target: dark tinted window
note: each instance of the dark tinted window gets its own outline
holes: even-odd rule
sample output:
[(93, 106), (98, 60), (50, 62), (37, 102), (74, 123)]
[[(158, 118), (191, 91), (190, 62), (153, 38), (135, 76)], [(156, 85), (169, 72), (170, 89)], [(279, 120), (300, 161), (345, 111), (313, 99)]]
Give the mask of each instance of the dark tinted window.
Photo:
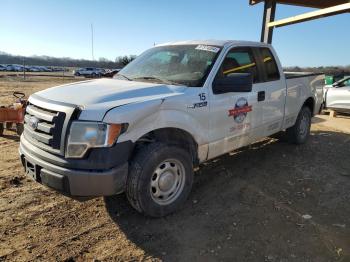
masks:
[(266, 81), (272, 81), (279, 80), (280, 78), (280, 76), (277, 64), (273, 55), (270, 50), (271, 49), (265, 48), (260, 48), (260, 51), (263, 61), (262, 61), (265, 68), (266, 76)]
[(229, 51), (229, 52), (225, 58), (218, 73), (220, 77), (226, 77), (232, 74), (239, 73), (248, 73), (252, 74), (253, 80), (254, 84), (255, 83), (259, 82), (258, 76), (258, 72), (256, 62), (250, 49), (244, 48), (236, 48)]

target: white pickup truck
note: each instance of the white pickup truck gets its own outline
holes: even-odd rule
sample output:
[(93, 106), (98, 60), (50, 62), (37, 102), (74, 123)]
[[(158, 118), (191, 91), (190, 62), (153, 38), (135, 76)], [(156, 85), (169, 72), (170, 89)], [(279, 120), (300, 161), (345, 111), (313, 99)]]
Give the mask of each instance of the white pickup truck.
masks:
[(176, 210), (186, 199), (191, 191), (194, 169), (204, 162), (278, 132), (285, 130), (291, 142), (297, 144), (305, 143), (309, 135), (312, 116), (319, 111), (322, 100), (323, 75), (299, 73), (284, 73), (274, 50), (270, 45), (252, 42), (234, 41), (186, 41), (160, 45), (148, 50), (119, 72), (114, 78), (79, 82), (51, 88), (31, 95), (26, 111), (24, 132), (21, 138), (19, 152), (27, 175), (47, 186), (73, 197), (109, 196), (124, 192), (134, 208), (147, 215), (157, 217), (166, 215)]

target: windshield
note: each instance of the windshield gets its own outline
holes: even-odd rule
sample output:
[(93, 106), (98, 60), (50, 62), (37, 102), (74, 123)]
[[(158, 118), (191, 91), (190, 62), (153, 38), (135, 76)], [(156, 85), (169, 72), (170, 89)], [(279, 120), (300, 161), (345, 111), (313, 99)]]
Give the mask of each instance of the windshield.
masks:
[(219, 53), (220, 48), (216, 46), (200, 45), (175, 45), (171, 46), (162, 46), (153, 48), (148, 50), (139, 56), (119, 72), (114, 78), (121, 79), (126, 79), (132, 81), (144, 81), (189, 86), (198, 87), (203, 85)]

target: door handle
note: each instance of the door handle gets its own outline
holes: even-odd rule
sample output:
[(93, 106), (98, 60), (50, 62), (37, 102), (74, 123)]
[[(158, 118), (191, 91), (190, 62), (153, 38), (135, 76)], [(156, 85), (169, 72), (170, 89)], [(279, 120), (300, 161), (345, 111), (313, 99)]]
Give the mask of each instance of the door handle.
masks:
[(258, 94), (257, 98), (258, 102), (266, 100), (265, 99), (265, 91), (259, 91)]

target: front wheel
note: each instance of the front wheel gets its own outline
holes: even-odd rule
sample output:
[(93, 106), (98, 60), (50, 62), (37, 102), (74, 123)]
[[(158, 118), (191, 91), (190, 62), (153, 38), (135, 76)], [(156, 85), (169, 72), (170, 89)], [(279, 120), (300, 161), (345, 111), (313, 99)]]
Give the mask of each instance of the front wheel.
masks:
[(152, 217), (160, 217), (165, 216), (177, 210), (186, 200), (192, 188), (193, 176), (193, 167), (190, 154), (182, 148), (176, 146), (172, 146), (160, 143), (155, 143), (142, 147), (131, 162), (126, 185), (126, 194), (129, 201), (134, 208), (138, 211)]
[(298, 144), (304, 144), (307, 140), (310, 134), (311, 122), (312, 114), (309, 108), (305, 106), (304, 106), (299, 113), (296, 121), (295, 125), (287, 129), (287, 135), (288, 139), (291, 143)]

